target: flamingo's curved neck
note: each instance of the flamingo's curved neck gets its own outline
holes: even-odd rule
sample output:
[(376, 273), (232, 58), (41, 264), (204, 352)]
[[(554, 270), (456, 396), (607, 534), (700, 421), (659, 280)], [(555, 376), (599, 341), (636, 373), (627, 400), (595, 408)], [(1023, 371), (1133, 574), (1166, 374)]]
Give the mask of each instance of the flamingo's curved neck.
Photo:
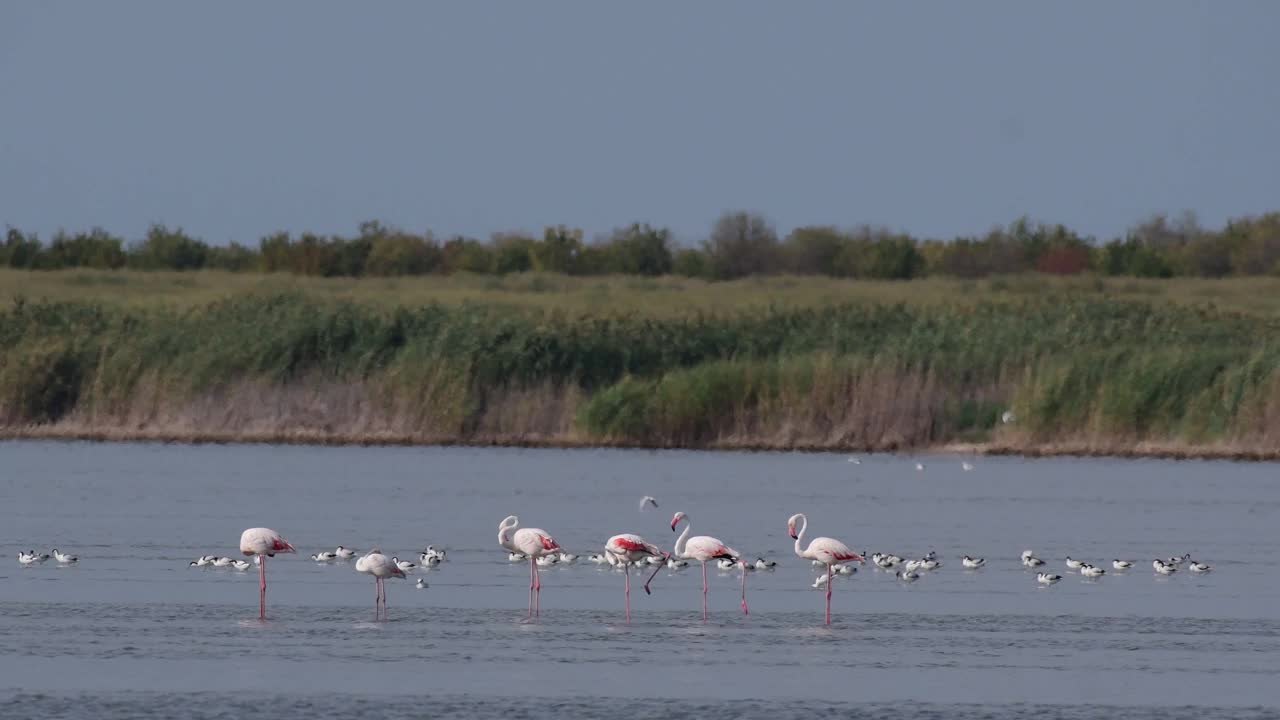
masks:
[(509, 549), (513, 549), (511, 546), (510, 534), (518, 524), (518, 521), (513, 518), (508, 518), (499, 525), (498, 540), (500, 546)]
[(687, 515), (680, 521), (684, 523), (684, 529), (678, 538), (673, 549), (673, 554), (678, 557), (683, 557), (685, 550), (685, 544), (690, 531), (690, 523)]
[(803, 557), (802, 540), (803, 537), (807, 528), (807, 517), (800, 513), (799, 518), (801, 525), (794, 544), (794, 550), (797, 555)]

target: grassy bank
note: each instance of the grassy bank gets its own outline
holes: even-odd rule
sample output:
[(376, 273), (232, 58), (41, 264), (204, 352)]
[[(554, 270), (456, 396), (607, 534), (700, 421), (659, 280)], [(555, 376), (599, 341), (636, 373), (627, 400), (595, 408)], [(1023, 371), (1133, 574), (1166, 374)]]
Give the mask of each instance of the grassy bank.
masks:
[[(96, 289), (97, 301), (67, 300), (29, 286), (0, 310), (0, 431), (7, 435), (330, 442), (565, 444), (887, 450), (974, 443), (1008, 451), (1062, 448), (1121, 453), (1144, 447), (1262, 456), (1280, 447), (1279, 334), (1264, 297), (1250, 301), (1243, 288), (1216, 299), (1216, 307), (1170, 302), (1138, 289), (1148, 302), (1127, 300), (1120, 288), (1066, 285), (1022, 293), (1019, 279), (958, 293), (963, 303), (944, 304), (958, 289), (930, 283), (886, 284), (905, 301), (869, 303), (837, 295), (874, 291), (850, 282), (826, 288), (780, 279), (711, 286), (625, 287), (625, 280), (610, 280), (608, 302), (589, 302), (592, 282), (547, 277), (566, 286), (540, 290), (463, 286), (464, 277), (416, 288), (437, 304), (410, 304), (411, 291), (387, 291), (365, 281), (338, 292), (254, 287), (204, 296), (199, 274), (163, 300), (128, 285), (165, 282), (166, 277), (128, 275), (128, 284)], [(1004, 410), (1013, 409), (1016, 422), (999, 422)]]
[(435, 303), (451, 306), (467, 304), (497, 305), (522, 311), (560, 311), (570, 314), (637, 313), (654, 317), (673, 317), (696, 313), (723, 314), (760, 307), (811, 308), (845, 304), (905, 304), (910, 306), (1070, 300), (1148, 302), (1157, 305), (1211, 305), (1223, 309), (1280, 317), (1280, 278), (1264, 277), (1209, 279), (1150, 279), (1079, 276), (1020, 275), (968, 280), (942, 277), (905, 281), (874, 281), (798, 276), (756, 277), (723, 283), (671, 276), (653, 278), (633, 276), (583, 277), (536, 273), (495, 276), (466, 275), (386, 278), (325, 278), (279, 274), (235, 273), (222, 271), (164, 272), (74, 270), (35, 272), (0, 268), (0, 303), (20, 295), (30, 300), (98, 302), (142, 309), (158, 307), (191, 308), (246, 295), (300, 294), (321, 303), (347, 302), (384, 307), (412, 307)]

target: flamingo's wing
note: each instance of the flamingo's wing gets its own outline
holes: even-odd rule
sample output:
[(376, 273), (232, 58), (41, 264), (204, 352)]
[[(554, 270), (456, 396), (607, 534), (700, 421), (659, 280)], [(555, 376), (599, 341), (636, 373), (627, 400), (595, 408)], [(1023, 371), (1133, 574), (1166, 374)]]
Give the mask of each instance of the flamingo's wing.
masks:
[(695, 536), (687, 540), (685, 544), (685, 553), (689, 556), (699, 557), (699, 559), (716, 559), (725, 558), (735, 560), (739, 560), (739, 554), (716, 538), (708, 536)]
[(526, 555), (538, 556), (552, 552), (557, 552), (562, 549), (555, 540), (544, 530), (536, 528), (522, 528), (514, 534), (512, 544)]
[(862, 560), (862, 556), (855, 552), (843, 543), (828, 537), (820, 537), (814, 539), (809, 546), (806, 555), (812, 558), (827, 561), (833, 563)]

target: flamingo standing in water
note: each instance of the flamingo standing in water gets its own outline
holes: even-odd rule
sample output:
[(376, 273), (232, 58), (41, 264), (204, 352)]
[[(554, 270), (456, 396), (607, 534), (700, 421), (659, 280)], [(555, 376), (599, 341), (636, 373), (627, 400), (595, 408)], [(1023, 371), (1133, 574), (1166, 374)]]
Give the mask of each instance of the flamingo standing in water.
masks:
[[(788, 519), (788, 533), (795, 541), (794, 551), (799, 557), (821, 562), (827, 566), (827, 578), (833, 577), (832, 569), (835, 564), (851, 561), (863, 562), (863, 556), (855, 552), (843, 543), (834, 539), (826, 537), (814, 538), (809, 544), (808, 548), (802, 550), (801, 540), (807, 528), (807, 517), (799, 512)], [(830, 625), (830, 611), (832, 588), (833, 583), (829, 581), (826, 583), (825, 604), (825, 624)], [(801, 523), (798, 533), (796, 528), (797, 520)]]
[(265, 620), (266, 576), (266, 557), (273, 557), (278, 553), (296, 553), (295, 548), (279, 533), (268, 528), (247, 528), (242, 534), (240, 541), (240, 551), (247, 556), (255, 556), (260, 570), (260, 620)]
[[(716, 538), (708, 536), (688, 537), (690, 530), (690, 520), (683, 511), (675, 513), (670, 524), (673, 532), (681, 521), (685, 522), (684, 530), (677, 540), (673, 553), (674, 557), (700, 561), (702, 568), (702, 597), (703, 620), (707, 620), (707, 596), (708, 588), (706, 574), (706, 563), (718, 559), (730, 559), (736, 563), (741, 562), (740, 554)], [(745, 580), (746, 574), (745, 565), (742, 565), (740, 571), (742, 575), (741, 606), (745, 615), (749, 612), (745, 598)]]
[[(606, 552), (624, 563), (625, 580), (624, 601), (626, 620), (629, 624), (630, 614), (629, 598), (630, 590), (629, 578), (631, 565), (635, 563), (645, 562), (651, 557), (661, 557), (665, 560), (668, 554), (662, 551), (656, 546), (646, 541), (640, 536), (633, 534), (621, 534), (610, 537), (605, 546)], [(644, 585), (645, 594), (650, 594), (649, 583), (658, 572), (657, 568)], [(658, 570), (663, 566), (659, 563)]]
[(537, 565), (537, 558), (557, 555), (563, 550), (554, 539), (544, 530), (535, 528), (526, 528), (516, 529), (519, 522), (517, 516), (512, 515), (505, 518), (500, 524), (498, 530), (498, 539), (500, 546), (512, 552), (521, 554), (528, 558), (530, 565), (530, 587), (528, 619), (539, 616), (540, 606), (540, 577)]
[(372, 575), (375, 579), (375, 619), (386, 618), (386, 594), (384, 580), (388, 577), (406, 578), (405, 573), (392, 558), (388, 558), (377, 549), (373, 549), (368, 554), (357, 559), (354, 569), (358, 572)]

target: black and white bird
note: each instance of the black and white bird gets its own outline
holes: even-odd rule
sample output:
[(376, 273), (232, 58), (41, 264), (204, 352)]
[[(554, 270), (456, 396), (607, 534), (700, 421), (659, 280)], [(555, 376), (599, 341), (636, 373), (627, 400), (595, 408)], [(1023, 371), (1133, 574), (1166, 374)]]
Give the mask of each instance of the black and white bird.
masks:
[(1122, 560), (1118, 559), (1114, 559), (1112, 563), (1114, 569), (1119, 570), (1126, 570), (1132, 567), (1133, 563), (1130, 561)]
[(1100, 567), (1094, 566), (1090, 564), (1085, 564), (1079, 569), (1082, 576), (1093, 578), (1099, 577), (1105, 574), (1105, 570)]
[(78, 563), (78, 557), (67, 553), (61, 553), (57, 548), (53, 548), (52, 554), (57, 563), (65, 565), (70, 564)]
[(399, 561), (397, 557), (393, 557), (392, 561), (402, 573), (410, 573), (418, 566), (414, 563), (405, 561)]
[(1037, 582), (1046, 586), (1054, 584), (1062, 580), (1062, 576), (1061, 575), (1042, 572), (1037, 574)]
[(330, 562), (338, 559), (338, 555), (334, 552), (323, 551), (310, 556), (313, 561), (320, 562)]
[(760, 570), (772, 570), (776, 568), (778, 562), (771, 560), (767, 560), (762, 557), (758, 557), (754, 564), (755, 569)]
[(966, 555), (962, 557), (962, 564), (964, 568), (971, 569), (976, 569), (985, 565), (985, 558), (974, 558)]
[(339, 545), (333, 553), (338, 559), (349, 559), (356, 556), (356, 550)]

